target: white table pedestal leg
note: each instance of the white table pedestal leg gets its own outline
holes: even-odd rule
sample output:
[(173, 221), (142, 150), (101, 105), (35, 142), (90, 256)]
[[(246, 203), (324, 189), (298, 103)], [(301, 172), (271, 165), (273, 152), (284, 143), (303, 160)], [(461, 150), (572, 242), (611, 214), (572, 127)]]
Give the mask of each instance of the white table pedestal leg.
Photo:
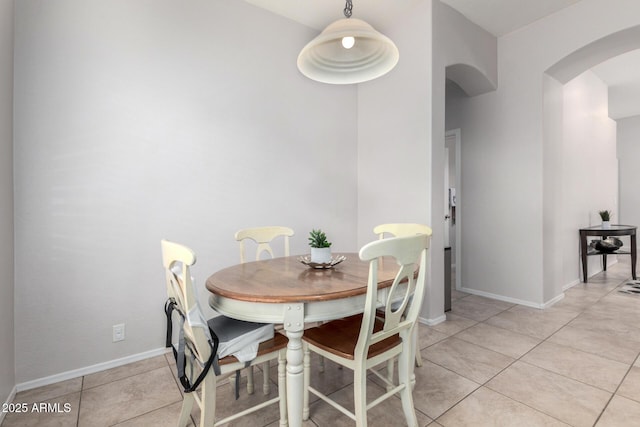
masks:
[(286, 372), (287, 400), (288, 410), (288, 419), (290, 427), (302, 427), (304, 379), (303, 372), (303, 354), (301, 337), (304, 331), (286, 331), (289, 342), (287, 348), (286, 357), (287, 361)]
[(288, 422), (290, 427), (301, 427), (303, 416), (303, 397), (304, 387), (302, 338), (304, 327), (304, 304), (292, 304), (286, 306), (284, 316), (284, 328), (289, 341), (288, 342), (286, 354), (286, 377), (288, 416)]

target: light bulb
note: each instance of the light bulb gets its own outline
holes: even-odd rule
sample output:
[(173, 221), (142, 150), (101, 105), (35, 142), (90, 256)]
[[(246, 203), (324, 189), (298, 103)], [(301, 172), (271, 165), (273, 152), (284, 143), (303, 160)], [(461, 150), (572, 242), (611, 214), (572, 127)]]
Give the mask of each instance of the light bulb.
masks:
[(355, 42), (355, 38), (351, 36), (347, 36), (342, 38), (342, 46), (346, 49), (350, 49), (354, 46)]

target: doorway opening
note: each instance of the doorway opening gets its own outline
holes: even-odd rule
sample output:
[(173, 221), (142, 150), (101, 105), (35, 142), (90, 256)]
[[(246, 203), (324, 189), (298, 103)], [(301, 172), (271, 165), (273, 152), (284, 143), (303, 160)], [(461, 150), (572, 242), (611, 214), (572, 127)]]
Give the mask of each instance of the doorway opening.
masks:
[(458, 271), (457, 266), (461, 265), (461, 214), (460, 202), (461, 200), (461, 129), (448, 130), (445, 134), (444, 191), (445, 199), (444, 201), (445, 211), (444, 246), (451, 248), (451, 280), (457, 290), (461, 289), (461, 275)]

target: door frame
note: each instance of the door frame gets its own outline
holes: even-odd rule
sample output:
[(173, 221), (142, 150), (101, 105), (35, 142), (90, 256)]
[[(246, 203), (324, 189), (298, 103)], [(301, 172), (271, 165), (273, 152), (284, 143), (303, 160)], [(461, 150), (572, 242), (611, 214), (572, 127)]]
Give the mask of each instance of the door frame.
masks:
[(461, 148), (461, 128), (445, 131), (445, 140), (450, 137), (455, 137), (455, 157), (456, 201), (455, 244), (455, 289), (459, 291), (462, 287), (462, 206), (463, 202), (462, 179)]

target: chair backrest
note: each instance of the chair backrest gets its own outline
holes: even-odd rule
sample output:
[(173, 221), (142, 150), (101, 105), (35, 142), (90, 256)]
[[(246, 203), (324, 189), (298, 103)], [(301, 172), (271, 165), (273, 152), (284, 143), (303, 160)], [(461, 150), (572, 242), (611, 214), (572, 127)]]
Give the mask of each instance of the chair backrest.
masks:
[(256, 260), (259, 260), (262, 253), (267, 252), (272, 259), (274, 257), (274, 253), (269, 243), (274, 239), (281, 236), (284, 238), (284, 256), (289, 256), (289, 237), (294, 235), (294, 231), (290, 228), (281, 226), (268, 226), (266, 227), (260, 227), (243, 229), (236, 232), (235, 239), (239, 242), (241, 263), (246, 262), (245, 253), (245, 240), (248, 239), (252, 240), (257, 243)]
[[(432, 233), (409, 236), (390, 238), (372, 242), (362, 247), (359, 253), (361, 259), (370, 262), (368, 286), (362, 324), (354, 356), (365, 360), (370, 346), (394, 335), (405, 332), (409, 332), (416, 322), (425, 292), (426, 282), (427, 254)], [(383, 303), (385, 312), (384, 321), (384, 327), (379, 332), (374, 332), (378, 299), (378, 264), (381, 257), (392, 257), (398, 263), (399, 269)], [(398, 292), (406, 286), (406, 289), (401, 292), (402, 298), (398, 300)], [(417, 279), (415, 273), (418, 268)], [(403, 334), (405, 339), (409, 336)]]
[(432, 232), (431, 228), (424, 224), (408, 223), (389, 223), (376, 226), (373, 230), (374, 233), (379, 235), (380, 240), (384, 238), (386, 233), (394, 237), (401, 237), (419, 234), (427, 234), (431, 236)]
[(195, 253), (189, 247), (165, 240), (161, 240), (162, 257), (166, 275), (167, 294), (169, 298), (174, 298), (185, 319), (183, 328), (186, 342), (193, 354), (203, 363), (207, 361), (211, 353), (209, 342), (211, 338), (206, 320), (199, 305), (195, 286), (190, 267), (196, 263)]

